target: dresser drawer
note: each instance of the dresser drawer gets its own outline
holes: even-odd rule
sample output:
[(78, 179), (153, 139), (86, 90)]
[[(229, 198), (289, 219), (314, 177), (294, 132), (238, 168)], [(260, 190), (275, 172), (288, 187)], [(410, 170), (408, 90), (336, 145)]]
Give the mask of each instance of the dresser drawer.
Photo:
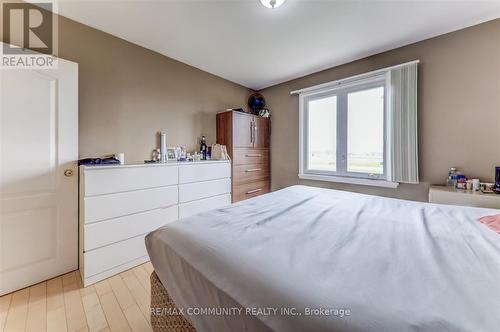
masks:
[(250, 164), (248, 165), (239, 165), (233, 167), (233, 181), (236, 183), (250, 182), (253, 181), (267, 179), (269, 178), (269, 164)]
[(259, 180), (261, 181), (256, 181), (237, 185), (233, 186), (233, 202), (237, 202), (243, 200), (261, 195), (270, 192), (270, 187), (269, 180)]
[(195, 200), (202, 199), (224, 194), (227, 194), (231, 192), (231, 180), (230, 178), (215, 180), (193, 183), (179, 185), (179, 202), (183, 203)]
[(84, 250), (87, 251), (108, 245), (134, 237), (148, 233), (170, 222), (178, 219), (178, 206), (173, 206), (116, 218), (108, 220), (85, 225), (84, 228), (85, 233), (84, 246)]
[(101, 220), (114, 218), (135, 213), (171, 206), (178, 203), (178, 186), (170, 186), (168, 187), (154, 188), (120, 193), (88, 197), (84, 197), (84, 216), (86, 224)]
[(147, 166), (132, 167), (124, 166), (123, 167), (107, 166), (110, 168), (102, 167), (85, 169), (85, 179), (84, 184), (85, 196), (90, 196), (127, 191), (143, 189), (166, 186), (176, 185), (178, 180), (178, 166), (169, 165)]
[(180, 184), (196, 182), (227, 178), (231, 178), (231, 166), (230, 162), (215, 162), (213, 163), (206, 163), (183, 165), (179, 166), (179, 182)]
[(257, 164), (269, 164), (269, 149), (245, 148), (241, 148), (239, 149), (234, 149), (233, 162), (234, 166), (240, 165)]
[(208, 198), (190, 202), (181, 204), (179, 204), (179, 218), (184, 218), (200, 213), (223, 207), (227, 206), (231, 204), (231, 194), (224, 194), (222, 195), (216, 196)]
[(129, 262), (142, 257), (147, 256), (147, 251), (145, 245), (145, 235), (141, 235), (136, 237), (116, 243), (84, 253), (84, 278), (88, 278), (96, 274), (98, 274)]

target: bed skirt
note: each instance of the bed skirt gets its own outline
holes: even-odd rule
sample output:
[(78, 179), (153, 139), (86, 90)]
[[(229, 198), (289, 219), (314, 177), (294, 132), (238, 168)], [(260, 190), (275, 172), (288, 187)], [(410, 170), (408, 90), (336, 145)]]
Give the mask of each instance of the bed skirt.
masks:
[(196, 332), (196, 330), (184, 316), (180, 313), (176, 314), (175, 313), (179, 312), (174, 302), (171, 298), (154, 271), (153, 272), (150, 277), (151, 281), (151, 326), (154, 332)]

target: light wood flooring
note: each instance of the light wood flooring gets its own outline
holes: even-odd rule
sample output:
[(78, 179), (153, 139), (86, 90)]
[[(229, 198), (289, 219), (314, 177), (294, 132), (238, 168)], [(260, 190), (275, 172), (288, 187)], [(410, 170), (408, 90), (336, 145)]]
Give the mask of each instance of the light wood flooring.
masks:
[(66, 331), (70, 332), (81, 331), (117, 331), (121, 332), (134, 331), (151, 331), (149, 315), (150, 297), (150, 275), (154, 269), (149, 262), (85, 288), (83, 288), (79, 271), (75, 271), (12, 293), (4, 296), (0, 297), (0, 332), (25, 331), (31, 332), (44, 331)]

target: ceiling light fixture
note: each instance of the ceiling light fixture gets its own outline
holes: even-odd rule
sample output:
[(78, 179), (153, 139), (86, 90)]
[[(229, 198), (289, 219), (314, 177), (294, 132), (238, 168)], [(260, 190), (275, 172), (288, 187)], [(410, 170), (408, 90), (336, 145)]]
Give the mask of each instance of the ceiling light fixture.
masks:
[(282, 5), (286, 0), (260, 0), (260, 1), (265, 7), (273, 9), (278, 7)]

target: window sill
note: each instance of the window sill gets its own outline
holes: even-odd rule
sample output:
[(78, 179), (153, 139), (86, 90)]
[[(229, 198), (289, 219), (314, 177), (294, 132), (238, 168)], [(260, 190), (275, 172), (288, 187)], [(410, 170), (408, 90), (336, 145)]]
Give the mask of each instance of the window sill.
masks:
[(397, 188), (400, 183), (382, 180), (378, 180), (361, 178), (346, 177), (334, 176), (321, 175), (311, 174), (298, 174), (300, 179), (312, 180), (333, 182), (342, 183), (362, 185), (389, 188)]

